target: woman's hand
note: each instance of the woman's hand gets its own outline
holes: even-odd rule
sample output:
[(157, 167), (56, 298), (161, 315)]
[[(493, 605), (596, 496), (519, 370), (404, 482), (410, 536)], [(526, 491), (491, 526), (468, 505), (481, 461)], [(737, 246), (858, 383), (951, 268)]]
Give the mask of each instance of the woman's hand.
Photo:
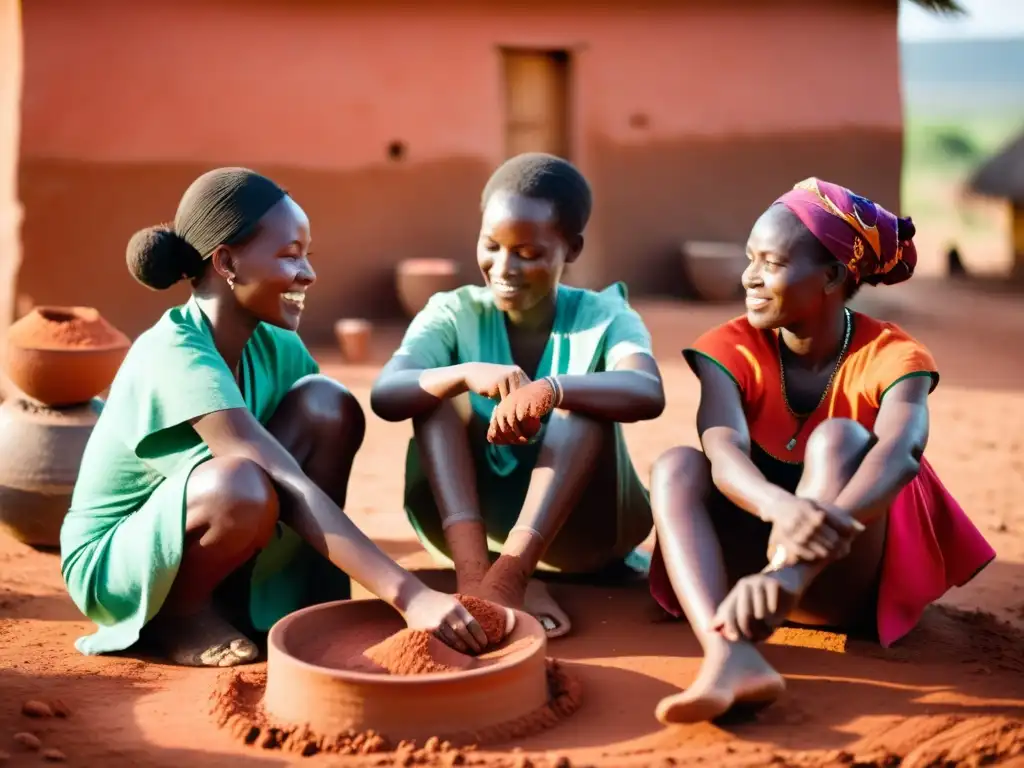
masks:
[(812, 562), (825, 559), (839, 559), (849, 552), (850, 545), (855, 536), (864, 530), (863, 525), (837, 508), (788, 494), (763, 511), (761, 517), (772, 524), (769, 548), (769, 558), (773, 556), (774, 550), (782, 546), (787, 556), (787, 564), (793, 564), (798, 561)]
[(526, 373), (517, 365), (504, 365), (478, 362), (463, 364), (463, 379), (466, 389), (479, 395), (493, 399), (503, 399), (513, 392), (529, 384), (530, 380)]
[(402, 613), (408, 627), (432, 632), (447, 645), (462, 653), (479, 653), (487, 647), (487, 637), (482, 627), (456, 598), (450, 595), (424, 587), (408, 603)]
[(794, 584), (790, 584), (780, 573), (758, 573), (740, 579), (719, 606), (714, 617), (712, 629), (731, 642), (742, 640), (758, 642), (768, 638), (783, 622), (801, 598)]
[(540, 379), (514, 391), (504, 398), (494, 409), (488, 431), (487, 438), (489, 442), (502, 445), (524, 444), (540, 430), (541, 419), (554, 409), (555, 392), (550, 382), (546, 379)]

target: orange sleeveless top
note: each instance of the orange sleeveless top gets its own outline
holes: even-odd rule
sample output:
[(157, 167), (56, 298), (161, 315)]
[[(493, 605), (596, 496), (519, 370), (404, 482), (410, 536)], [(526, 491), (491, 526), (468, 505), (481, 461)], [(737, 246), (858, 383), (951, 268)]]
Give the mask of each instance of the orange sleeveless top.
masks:
[(739, 388), (752, 441), (771, 457), (789, 464), (802, 463), (807, 439), (817, 425), (828, 418), (850, 418), (872, 431), (884, 395), (893, 385), (910, 376), (926, 375), (932, 378), (931, 391), (937, 386), (939, 376), (934, 359), (925, 347), (896, 325), (851, 310), (852, 333), (848, 351), (822, 404), (806, 419), (791, 450), (786, 448), (800, 424), (786, 405), (782, 388), (778, 332), (751, 328), (745, 314), (707, 332), (682, 352), (693, 369), (695, 354), (713, 361), (728, 373)]

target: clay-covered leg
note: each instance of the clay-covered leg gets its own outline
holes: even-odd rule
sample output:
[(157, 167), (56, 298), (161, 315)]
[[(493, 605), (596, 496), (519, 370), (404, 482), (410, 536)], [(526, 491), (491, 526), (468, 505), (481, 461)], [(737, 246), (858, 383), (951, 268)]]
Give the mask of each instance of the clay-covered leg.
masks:
[(212, 591), (226, 576), (243, 564), (270, 540), (278, 518), (278, 498), (266, 473), (257, 464), (245, 459), (223, 457), (209, 460), (194, 469), (186, 485), (185, 551), (172, 588), (159, 613), (147, 627), (147, 633), (165, 652), (172, 662), (190, 666), (231, 666), (254, 661), (259, 653), (256, 646), (214, 611), (211, 604)]
[(477, 591), (490, 565), (485, 526), (479, 499), (476, 468), (472, 447), (474, 442), (482, 446), (486, 440), (486, 426), (474, 419), (467, 395), (443, 401), (431, 412), (413, 419), (414, 434), (423, 472), (427, 477), (456, 574), (459, 593), (471, 594)]
[[(721, 716), (736, 704), (763, 704), (773, 701), (785, 688), (783, 680), (749, 641), (729, 642), (710, 627), (717, 607), (727, 594), (730, 584), (730, 570), (754, 572), (764, 560), (764, 538), (737, 516), (735, 536), (721, 540), (713, 520), (709, 501), (715, 497), (709, 463), (701, 451), (688, 447), (675, 447), (659, 457), (652, 470), (651, 499), (658, 542), (672, 586), (706, 655), (696, 679), (685, 691), (665, 698), (657, 706), (656, 715), (662, 723), (684, 723), (708, 720)], [(722, 514), (745, 513), (719, 504)], [(723, 543), (733, 548), (727, 560)], [(744, 528), (750, 528), (755, 535), (746, 537)]]
[[(530, 578), (541, 559), (559, 560), (557, 552), (571, 546), (577, 553), (576, 562), (592, 561), (595, 566), (608, 564), (606, 554), (615, 543), (617, 532), (616, 492), (614, 466), (597, 482), (596, 470), (603, 454), (614, 450), (613, 425), (564, 411), (554, 411), (548, 422), (520, 515), (487, 579), (498, 593), (499, 601), (522, 608), (541, 622), (550, 638), (562, 637), (572, 629), (569, 617), (554, 600), (543, 582)], [(587, 498), (595, 500), (588, 523), (584, 519)], [(576, 518), (568, 531), (564, 529), (571, 516)]]

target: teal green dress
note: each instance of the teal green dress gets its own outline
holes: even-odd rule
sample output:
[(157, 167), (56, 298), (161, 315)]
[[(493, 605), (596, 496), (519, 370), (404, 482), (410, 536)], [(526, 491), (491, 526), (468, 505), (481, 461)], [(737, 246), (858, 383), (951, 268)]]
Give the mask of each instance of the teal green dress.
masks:
[[(629, 306), (625, 286), (618, 282), (599, 292), (567, 286), (558, 287), (552, 332), (537, 370), (525, 372), (534, 380), (549, 375), (577, 375), (612, 370), (622, 359), (637, 353), (653, 356), (650, 335), (639, 314)], [(504, 314), (495, 307), (490, 289), (472, 285), (434, 295), (411, 323), (395, 356), (410, 356), (422, 368), (437, 368), (471, 361), (513, 365)], [(543, 437), (543, 427), (538, 439), (526, 446), (502, 446), (471, 440), (477, 472), (478, 492), (491, 552), (497, 553), (521, 512)], [(543, 570), (569, 573), (583, 572), (626, 559), (651, 530), (652, 522), (648, 493), (637, 475), (627, 449), (621, 425), (614, 424), (617, 496), (609, 502), (614, 505), (614, 531), (603, 539), (614, 542), (602, 553), (577, 551), (568, 555), (564, 546), (555, 562), (546, 555), (538, 567)], [(405, 510), (422, 543), (438, 561), (451, 563), (435, 502), (422, 466), (415, 438), (409, 442), (406, 459)], [(487, 425), (497, 401), (470, 392), (469, 397), (475, 419)]]
[[(134, 342), (116, 376), (85, 450), (69, 510), (61, 530), (61, 568), (70, 596), (79, 609), (99, 627), (95, 633), (78, 639), (75, 647), (86, 655), (126, 650), (136, 642), (144, 625), (156, 615), (168, 594), (183, 558), (186, 485), (193, 469), (212, 455), (189, 421), (220, 409), (247, 408), (265, 425), (291, 387), (302, 377), (318, 372), (318, 366), (296, 333), (261, 323), (243, 350), (238, 382), (215, 347), (209, 325), (194, 298), (184, 305), (169, 310)], [(254, 629), (266, 630), (279, 618), (309, 602), (309, 579), (333, 578), (334, 584), (318, 593), (348, 597), (348, 576), (330, 565), (286, 525), (280, 524), (270, 543), (246, 566), (249, 618)]]

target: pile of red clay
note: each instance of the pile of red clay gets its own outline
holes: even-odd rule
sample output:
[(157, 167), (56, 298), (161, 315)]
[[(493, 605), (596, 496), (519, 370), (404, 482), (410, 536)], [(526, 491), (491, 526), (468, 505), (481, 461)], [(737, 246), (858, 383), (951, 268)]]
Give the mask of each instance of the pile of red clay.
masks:
[(429, 632), (421, 630), (403, 629), (348, 660), (345, 665), (347, 669), (365, 672), (385, 672), (392, 675), (414, 675), (463, 671), (474, 666), (474, 659), (447, 646)]
[(85, 307), (38, 307), (11, 325), (8, 331), (8, 341), (15, 346), (25, 349), (60, 349), (107, 348), (127, 343), (127, 338), (104, 319), (96, 309)]
[(461, 765), (468, 762), (468, 755), (481, 745), (518, 740), (552, 727), (575, 712), (582, 702), (582, 689), (578, 680), (565, 672), (555, 660), (548, 658), (546, 671), (549, 694), (548, 702), (537, 710), (516, 720), (472, 732), (454, 732), (430, 737), (421, 743), (397, 739), (371, 731), (363, 732), (349, 731), (339, 734), (317, 734), (304, 725), (271, 722), (261, 705), (267, 677), (264, 670), (233, 669), (222, 672), (210, 697), (210, 711), (219, 727), (227, 729), (233, 737), (247, 745), (306, 756), (322, 753), (345, 755), (382, 755), (380, 766), (392, 762), (398, 765)]
[[(472, 668), (475, 664), (474, 657), (453, 650), (428, 632), (421, 630), (403, 629), (348, 660), (344, 666), (349, 670), (402, 675), (414, 675), (463, 671)], [(478, 622), (487, 637), (489, 650), (500, 644), (505, 637), (506, 615), (503, 609), (483, 599), (461, 595), (455, 596)]]

